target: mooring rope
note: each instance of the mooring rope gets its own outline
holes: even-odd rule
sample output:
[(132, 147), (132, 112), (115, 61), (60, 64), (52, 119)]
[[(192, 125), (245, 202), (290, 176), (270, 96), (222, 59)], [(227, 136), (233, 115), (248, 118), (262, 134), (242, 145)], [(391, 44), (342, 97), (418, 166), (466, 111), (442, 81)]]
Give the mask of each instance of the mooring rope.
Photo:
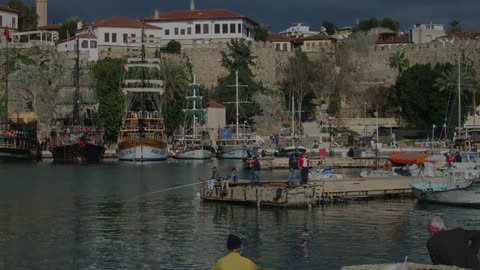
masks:
[(197, 182), (199, 183), (195, 183), (183, 185), (175, 187), (164, 189), (156, 191), (155, 191), (141, 195), (130, 198), (131, 199), (139, 198), (141, 197), (145, 197), (154, 194), (161, 193), (169, 191), (174, 190), (191, 186), (199, 185), (203, 183), (201, 182)]

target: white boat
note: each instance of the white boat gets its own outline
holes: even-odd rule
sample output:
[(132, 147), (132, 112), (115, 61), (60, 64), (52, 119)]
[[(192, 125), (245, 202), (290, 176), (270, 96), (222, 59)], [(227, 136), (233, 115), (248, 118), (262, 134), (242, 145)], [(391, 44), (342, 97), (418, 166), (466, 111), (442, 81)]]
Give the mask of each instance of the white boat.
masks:
[(329, 180), (342, 179), (344, 175), (340, 174), (336, 174), (334, 170), (330, 168), (324, 169), (320, 168), (316, 168), (309, 172), (308, 179), (311, 180)]
[(190, 122), (187, 128), (183, 127), (181, 128), (179, 133), (174, 135), (174, 141), (173, 154), (176, 159), (209, 159), (212, 157), (211, 144), (208, 133), (204, 127), (200, 124), (205, 121), (206, 111), (203, 107), (202, 104), (203, 97), (198, 95), (200, 90), (198, 84), (196, 84), (195, 75), (194, 76), (194, 82), (190, 84), (191, 96), (186, 97), (187, 106), (184, 110), (186, 122)]
[(475, 186), (471, 180), (463, 179), (465, 180), (456, 181), (452, 183), (436, 183), (427, 181), (414, 183), (411, 184), (414, 195), (420, 201), (424, 201), (444, 204), (459, 205), (480, 205), (480, 186)]
[(160, 69), (160, 58), (146, 58), (145, 49), (146, 44), (152, 45), (154, 40), (147, 40), (142, 31), (141, 41), (132, 39), (133, 43), (141, 46), (141, 58), (128, 58), (127, 63), (123, 65), (125, 70), (122, 91), (126, 95), (125, 102), (126, 111), (125, 109), (119, 134), (118, 149), (119, 160), (124, 161), (157, 161), (166, 160), (168, 156), (167, 142), (165, 132), (165, 127), (160, 104), (161, 96), (163, 93), (163, 82), (158, 76)]
[(257, 141), (257, 137), (252, 128), (246, 124), (242, 125), (239, 124), (239, 86), (238, 70), (236, 73), (236, 102), (235, 100), (236, 108), (236, 124), (237, 125), (219, 129), (218, 133), (217, 148), (218, 150), (217, 157), (223, 159), (240, 159), (247, 158), (256, 154), (259, 148)]

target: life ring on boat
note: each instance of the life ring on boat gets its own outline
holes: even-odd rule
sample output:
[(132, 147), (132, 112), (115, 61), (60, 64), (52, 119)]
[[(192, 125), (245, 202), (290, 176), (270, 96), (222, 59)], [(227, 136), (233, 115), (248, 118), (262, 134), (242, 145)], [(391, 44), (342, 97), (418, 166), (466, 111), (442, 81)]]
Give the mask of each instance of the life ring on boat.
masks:
[(2, 136), (7, 136), (7, 131), (5, 130), (2, 131)]
[(13, 130), (11, 131), (10, 132), (10, 136), (15, 136), (16, 134), (17, 133)]

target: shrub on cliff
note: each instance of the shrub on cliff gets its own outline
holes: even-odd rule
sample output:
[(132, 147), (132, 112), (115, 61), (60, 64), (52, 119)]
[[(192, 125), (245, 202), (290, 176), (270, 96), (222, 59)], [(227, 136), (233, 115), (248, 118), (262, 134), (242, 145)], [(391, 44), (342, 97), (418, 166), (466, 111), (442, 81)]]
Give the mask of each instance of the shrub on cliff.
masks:
[(173, 40), (172, 40), (168, 42), (165, 49), (167, 53), (178, 54), (182, 53), (181, 52), (181, 43), (177, 41)]
[(120, 83), (122, 78), (123, 66), (123, 59), (118, 59), (104, 58), (95, 63), (92, 68), (94, 85), (99, 102), (99, 117), (102, 125), (105, 130), (105, 141), (108, 143), (115, 143), (117, 140), (120, 123), (122, 115), (123, 95), (120, 90)]
[(361, 20), (353, 29), (354, 32), (358, 31), (367, 32), (371, 29), (379, 27), (381, 27), (389, 29), (395, 32), (398, 32), (400, 28), (400, 24), (398, 21), (394, 20), (391, 18), (385, 18), (382, 20), (380, 20), (376, 18), (372, 18), (365, 20)]
[(21, 0), (11, 0), (8, 4), (9, 7), (15, 9), (19, 11), (18, 22), (18, 29), (21, 31), (31, 31), (36, 29), (37, 25), (38, 15), (37, 15), (35, 7), (26, 4)]

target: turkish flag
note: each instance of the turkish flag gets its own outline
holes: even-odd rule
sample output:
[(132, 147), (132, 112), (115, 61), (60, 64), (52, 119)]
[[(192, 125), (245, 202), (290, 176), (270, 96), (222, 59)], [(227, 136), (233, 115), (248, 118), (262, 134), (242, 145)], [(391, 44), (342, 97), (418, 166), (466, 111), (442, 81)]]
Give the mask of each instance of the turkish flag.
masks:
[(12, 39), (9, 32), (8, 27), (5, 27), (4, 31), (4, 35), (9, 43), (12, 42)]

